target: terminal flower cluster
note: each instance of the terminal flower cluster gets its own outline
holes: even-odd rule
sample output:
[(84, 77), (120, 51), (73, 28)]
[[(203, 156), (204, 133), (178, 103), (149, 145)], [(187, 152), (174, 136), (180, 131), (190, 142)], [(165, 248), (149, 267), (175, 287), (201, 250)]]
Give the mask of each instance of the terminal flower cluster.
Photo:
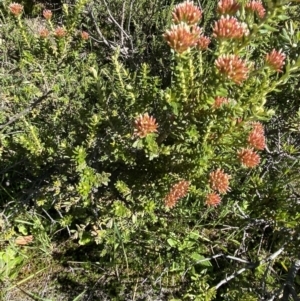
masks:
[(221, 0), (220, 2), (219, 0), (217, 7), (217, 11), (219, 14), (226, 15), (234, 15), (240, 8), (240, 4), (238, 3), (234, 0)]
[(163, 35), (164, 38), (170, 47), (177, 53), (181, 54), (191, 48), (196, 46), (199, 40), (198, 46), (201, 50), (207, 48), (210, 41), (200, 36), (202, 31), (200, 27), (196, 24), (201, 20), (202, 15), (202, 11), (198, 7), (194, 5), (192, 1), (187, 0), (180, 4), (176, 5), (172, 13), (173, 19), (174, 24), (172, 24), (170, 29), (166, 31)]
[(52, 12), (49, 10), (44, 10), (43, 13), (43, 15), (46, 20), (50, 20), (52, 17)]
[(265, 60), (267, 65), (272, 69), (278, 72), (282, 72), (282, 68), (284, 64), (284, 59), (285, 61), (286, 56), (283, 52), (282, 54), (282, 50), (276, 51), (274, 48), (271, 52), (266, 55), (266, 59)]
[(230, 191), (229, 182), (231, 176), (225, 173), (224, 172), (224, 171), (219, 168), (218, 169), (210, 173), (209, 178), (210, 187), (219, 193), (224, 194)]
[(220, 39), (221, 38), (239, 39), (243, 37), (244, 36), (249, 34), (249, 30), (247, 28), (244, 23), (239, 22), (235, 17), (226, 16), (222, 16), (219, 20), (215, 22), (213, 30), (213, 36)]
[(143, 138), (147, 136), (148, 134), (157, 132), (157, 128), (158, 126), (156, 122), (156, 119), (151, 116), (150, 117), (148, 113), (143, 114), (145, 115), (141, 115), (136, 118), (134, 122), (134, 128), (135, 126), (134, 133), (135, 135), (141, 138)]
[(244, 166), (249, 168), (253, 168), (257, 166), (260, 162), (260, 157), (253, 149), (247, 148), (245, 148), (238, 151), (238, 155), (239, 159)]
[(221, 200), (221, 198), (219, 194), (215, 193), (211, 193), (207, 195), (206, 198), (205, 202), (207, 206), (216, 206), (220, 204)]
[(179, 24), (182, 22), (187, 24), (188, 25), (192, 25), (196, 24), (200, 21), (202, 16), (202, 12), (198, 7), (194, 5), (192, 1), (188, 0), (180, 4), (176, 5), (172, 13), (172, 19), (175, 24)]
[(261, 1), (255, 1), (255, 0), (246, 4), (246, 10), (251, 11), (257, 14), (260, 19), (263, 19), (265, 17), (266, 11)]
[(58, 38), (62, 38), (66, 36), (67, 32), (63, 27), (57, 27), (54, 32), (54, 35)]
[(213, 108), (218, 109), (216, 108), (220, 108), (223, 104), (228, 104), (229, 102), (229, 100), (227, 98), (218, 96), (215, 99), (215, 101), (213, 105)]
[(173, 185), (170, 191), (166, 197), (165, 198), (165, 206), (169, 208), (173, 208), (181, 198), (185, 197), (187, 195), (190, 183), (187, 181), (183, 180)]
[(82, 40), (88, 40), (89, 39), (89, 35), (88, 32), (84, 31), (83, 31), (80, 33)]
[(197, 43), (199, 39), (199, 37), (201, 33), (201, 29), (197, 26), (196, 25), (190, 26), (185, 23), (181, 23), (177, 25), (172, 25), (170, 30), (167, 30), (165, 34), (163, 36), (171, 48), (173, 49), (180, 54), (186, 51), (190, 48), (195, 46)]
[(258, 122), (252, 124), (253, 128), (251, 132), (249, 133), (248, 138), (248, 143), (253, 147), (258, 150), (262, 150), (264, 149), (266, 145), (265, 140), (264, 129), (262, 124)]
[(49, 35), (49, 30), (45, 28), (43, 28), (39, 30), (39, 37), (43, 39), (46, 39)]
[(240, 84), (248, 78), (248, 74), (249, 70), (247, 66), (245, 61), (244, 61), (236, 55), (222, 55), (216, 60), (215, 64), (219, 72), (225, 76), (229, 79), (233, 81), (237, 84)]
[(9, 9), (12, 14), (17, 17), (21, 15), (23, 11), (24, 8), (23, 5), (13, 2), (15, 3), (11, 3), (9, 6)]
[(196, 45), (198, 49), (204, 51), (202, 50), (207, 50), (210, 43), (211, 42), (210, 38), (203, 35), (200, 35), (200, 36), (196, 44)]

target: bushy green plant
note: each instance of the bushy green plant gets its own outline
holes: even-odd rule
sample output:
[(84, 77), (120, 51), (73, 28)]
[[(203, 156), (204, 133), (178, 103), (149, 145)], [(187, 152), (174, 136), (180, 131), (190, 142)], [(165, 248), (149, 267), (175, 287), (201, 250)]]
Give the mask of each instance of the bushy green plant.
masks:
[[(292, 214), (292, 206), (282, 201), (289, 196), (285, 177), (274, 184), (268, 163), (270, 142), (266, 146), (264, 124), (275, 114), (274, 107), (267, 104), (267, 96), (295, 77), (300, 66), (299, 58), (289, 59), (290, 41), (298, 45), (300, 36), (295, 35), (296, 22), (282, 37), (274, 34), (289, 17), (291, 9), (283, 3), (236, 3), (232, 6), (224, 0), (219, 3), (211, 31), (208, 26), (211, 16), (201, 21), (204, 13), (189, 1), (174, 8), (170, 26), (170, 3), (161, 3), (161, 10), (155, 8), (154, 4), (142, 1), (137, 9), (116, 1), (98, 8), (83, 1), (76, 2), (74, 6), (63, 5), (61, 19), (64, 25), (59, 26), (55, 14), (43, 11), (44, 20), (23, 18), (23, 7), (7, 3), (2, 19), (3, 26), (1, 50), (3, 57), (1, 85), (2, 109), (0, 116), (2, 186), (1, 203), (5, 207), (4, 214), (10, 217), (3, 234), (7, 238), (17, 219), (31, 207), (48, 217), (58, 231), (62, 229), (82, 246), (90, 244), (99, 249), (99, 255), (105, 269), (118, 268), (121, 284), (130, 279), (149, 284), (157, 291), (161, 288), (170, 289), (172, 298), (192, 300), (212, 300), (219, 297), (216, 290), (228, 281), (222, 281), (242, 263), (248, 265), (245, 270), (257, 270), (255, 277), (249, 273), (242, 277), (242, 288), (235, 283), (222, 291), (222, 296), (230, 301), (242, 296), (250, 300), (261, 293), (258, 278), (267, 280), (266, 294), (275, 289), (277, 284), (273, 277), (265, 277), (265, 264), (277, 259), (285, 266), (284, 259), (275, 249), (287, 244), (281, 233), (283, 227), (295, 230), (300, 216)], [(155, 18), (151, 28), (144, 28), (137, 24), (146, 16), (139, 12), (142, 7), (165, 19)], [(259, 227), (269, 227), (273, 236), (267, 243), (274, 241), (273, 248), (264, 245), (261, 251)], [(296, 186), (298, 180), (296, 171), (286, 161), (281, 171), (291, 175), (289, 185)], [(288, 141), (284, 152), (291, 156), (297, 152)], [(297, 129), (298, 118), (292, 115), (290, 123)], [(223, 266), (217, 274), (213, 259)], [(162, 36), (162, 25), (171, 27)], [(249, 278), (255, 285), (250, 295)], [(96, 33), (107, 50), (101, 49)], [(202, 23), (207, 28), (207, 33), (197, 25)], [(245, 238), (248, 234), (254, 242), (254, 246)], [(275, 210), (266, 206), (271, 199)], [(120, 295), (129, 288), (120, 286)], [(226, 260), (233, 260), (236, 264), (226, 264)], [(278, 47), (284, 43), (284, 54)], [(97, 19), (106, 16), (98, 25)], [(30, 226), (32, 234), (36, 229)]]

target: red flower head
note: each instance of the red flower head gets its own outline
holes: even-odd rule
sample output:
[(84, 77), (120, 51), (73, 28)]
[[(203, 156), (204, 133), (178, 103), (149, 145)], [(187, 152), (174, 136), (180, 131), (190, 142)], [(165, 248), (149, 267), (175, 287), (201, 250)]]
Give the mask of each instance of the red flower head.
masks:
[(217, 170), (210, 173), (210, 177), (209, 181), (210, 183), (210, 187), (215, 190), (222, 194), (224, 194), (229, 191), (230, 191), (229, 182), (231, 176), (223, 172), (223, 170), (219, 169), (217, 169)]
[(44, 28), (40, 30), (39, 33), (40, 38), (44, 39), (48, 37), (49, 36), (49, 32), (48, 29)]
[(61, 38), (66, 36), (67, 33), (65, 29), (61, 27), (57, 27), (55, 30), (54, 34), (57, 38)]
[(172, 25), (170, 30), (167, 30), (165, 34), (163, 36), (171, 48), (173, 49), (180, 54), (184, 52), (190, 48), (196, 45), (199, 39), (199, 36), (201, 32), (201, 30), (197, 25), (189, 26), (185, 23), (181, 23), (177, 25)]
[(249, 70), (245, 62), (237, 56), (235, 55), (222, 55), (216, 60), (215, 64), (220, 73), (224, 75), (228, 78), (233, 81), (237, 84), (241, 84), (243, 81), (247, 79)]
[(265, 140), (263, 125), (261, 123), (257, 122), (255, 123), (253, 123), (253, 129), (249, 134), (248, 138), (248, 142), (251, 146), (255, 148), (255, 149), (262, 150), (266, 147)]
[(255, 0), (250, 2), (245, 6), (246, 10), (248, 10), (256, 13), (260, 19), (263, 19), (266, 13), (266, 11), (264, 7), (263, 6), (261, 1), (255, 1)]
[(270, 68), (278, 72), (282, 72), (282, 70), (281, 70), (284, 64), (284, 61), (286, 57), (285, 54), (280, 51), (275, 51), (277, 50), (273, 49), (272, 52), (266, 55), (266, 59), (265, 60), (267, 65), (271, 67)]
[(180, 4), (176, 5), (172, 13), (173, 19), (174, 24), (178, 24), (182, 22), (191, 25), (197, 24), (200, 20), (202, 16), (202, 11), (196, 6), (191, 2), (188, 0)]
[(9, 5), (9, 9), (12, 14), (17, 17), (21, 15), (24, 7), (22, 7), (24, 6), (18, 3), (12, 3)]
[(240, 8), (240, 4), (238, 3), (234, 0), (221, 0), (218, 2), (217, 11), (219, 14), (228, 15), (234, 15)]
[(264, 134), (264, 129), (263, 125), (259, 122), (253, 122), (251, 123), (253, 130), (255, 130), (263, 134)]
[(203, 35), (200, 35), (200, 36), (197, 42), (197, 45), (196, 45), (198, 49), (204, 51), (202, 50), (207, 50), (210, 43), (211, 42), (210, 38)]
[(134, 122), (134, 126), (135, 128), (134, 132), (136, 136), (138, 136), (141, 138), (145, 137), (149, 134), (152, 133), (157, 132), (157, 128), (158, 126), (155, 118), (149, 116), (148, 113), (143, 114), (145, 115), (141, 115), (136, 118)]
[(244, 23), (240, 23), (235, 17), (226, 16), (226, 17), (222, 16), (220, 17), (222, 18), (215, 22), (213, 30), (213, 36), (220, 39), (220, 38), (239, 39), (248, 34), (249, 32)]
[(215, 101), (213, 105), (213, 108), (218, 109), (216, 108), (220, 108), (223, 104), (228, 104), (229, 102), (229, 100), (227, 98), (218, 96), (215, 99)]
[(49, 10), (44, 10), (43, 13), (43, 15), (46, 20), (50, 20), (52, 17), (52, 12)]
[(165, 206), (169, 208), (173, 208), (179, 200), (187, 195), (189, 187), (189, 182), (187, 181), (183, 180), (172, 186), (171, 190), (165, 198)]
[(260, 156), (255, 152), (251, 149), (243, 149), (239, 151), (238, 152), (238, 156), (242, 164), (246, 167), (253, 168), (257, 166), (260, 162)]
[(82, 40), (88, 40), (89, 38), (89, 34), (87, 32), (83, 31), (82, 30), (81, 35)]
[(215, 193), (211, 193), (207, 195), (206, 200), (205, 202), (207, 206), (216, 206), (220, 204), (221, 200), (221, 199), (220, 195), (219, 195)]

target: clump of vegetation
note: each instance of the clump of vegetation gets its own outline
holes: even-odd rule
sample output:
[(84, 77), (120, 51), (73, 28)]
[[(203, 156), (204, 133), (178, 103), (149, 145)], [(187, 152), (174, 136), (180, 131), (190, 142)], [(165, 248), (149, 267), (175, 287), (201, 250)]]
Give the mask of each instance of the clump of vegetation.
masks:
[[(299, 11), (297, 3), (220, 0), (214, 8), (213, 2), (204, 2), (202, 8), (190, 1), (177, 4), (166, 1), (155, 2), (88, 1), (57, 4), (58, 10), (38, 4), (2, 2), (0, 54), (2, 53), (0, 131), (1, 210), (0, 223), (3, 250), (0, 254), (0, 280), (3, 285), (3, 298), (23, 299), (17, 295), (11, 297), (16, 288), (29, 298), (57, 298), (50, 292), (53, 287), (65, 289), (67, 283), (72, 283), (76, 290), (65, 292), (62, 298), (82, 299), (133, 300), (254, 300), (288, 300), (290, 294), (297, 301), (299, 260), (297, 253), (299, 230), (299, 132), (300, 116), (297, 85), (300, 63), (297, 53), (300, 39), (295, 11)], [(48, 291), (33, 290), (26, 285), (45, 272), (52, 276), (53, 284)], [(78, 263), (86, 270), (86, 275), (77, 274), (76, 280), (66, 271)], [(25, 271), (31, 265), (31, 272)]]

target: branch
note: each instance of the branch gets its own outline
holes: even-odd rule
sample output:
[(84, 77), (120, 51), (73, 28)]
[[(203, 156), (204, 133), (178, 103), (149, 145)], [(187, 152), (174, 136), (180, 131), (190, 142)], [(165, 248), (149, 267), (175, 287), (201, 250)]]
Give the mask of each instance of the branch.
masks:
[[(283, 252), (284, 248), (284, 246), (282, 247), (274, 253), (269, 256), (263, 260), (253, 263), (249, 262), (245, 267), (235, 272), (231, 275), (228, 277), (227, 277), (218, 283), (215, 288), (217, 289), (228, 282), (233, 279), (238, 275), (249, 269), (254, 269), (261, 265), (269, 262), (273, 260), (277, 257)], [(232, 257), (231, 257), (232, 259), (234, 258)], [(297, 301), (299, 301), (298, 299)]]
[(289, 300), (289, 296), (292, 295), (292, 296), (295, 301), (299, 301), (300, 300), (298, 297), (296, 292), (294, 288), (294, 279), (296, 276), (300, 268), (300, 260), (297, 260), (297, 261), (293, 263), (289, 270), (284, 287), (283, 296), (281, 300), (283, 301), (287, 301)]
[(182, 277), (184, 277), (189, 270), (195, 265), (199, 264), (199, 263), (207, 261), (218, 258), (219, 257), (225, 257), (225, 258), (234, 260), (245, 263), (249, 264), (249, 262), (243, 259), (236, 257), (228, 255), (226, 255), (222, 253), (218, 254), (217, 254), (208, 258), (205, 258), (197, 261), (191, 266), (187, 268)]
[(227, 277), (217, 284), (215, 288), (216, 288), (216, 290), (224, 284), (225, 284), (234, 278), (238, 275), (242, 273), (248, 269), (252, 269), (254, 267), (252, 266), (248, 266), (250, 267), (245, 267), (232, 274), (231, 276)]
[(123, 34), (130, 40), (131, 38), (130, 37), (123, 28), (123, 26), (118, 23), (115, 19), (111, 13), (111, 12), (105, 0), (103, 0), (104, 3), (107, 9), (107, 11), (111, 19), (114, 23), (120, 30), (121, 34), (121, 41), (123, 41)]
[(97, 24), (96, 20), (93, 13), (92, 8), (89, 9), (89, 14), (93, 22), (97, 32), (99, 36), (103, 41), (104, 44), (110, 48), (111, 48), (111, 45), (110, 44), (103, 35), (98, 25)]
[(9, 121), (4, 124), (2, 124), (0, 125), (0, 129), (3, 129), (12, 123), (19, 119), (23, 116), (27, 114), (29, 112), (45, 99), (54, 91), (52, 90), (51, 90), (47, 92), (40, 97), (33, 101), (33, 103), (26, 108), (26, 109), (10, 118)]
[[(103, 42), (108, 48), (114, 51), (118, 48), (118, 43), (111, 41), (106, 39), (102, 33), (98, 25), (95, 17), (93, 13), (92, 8), (89, 8), (88, 13), (94, 24), (96, 30), (100, 39), (100, 40), (97, 39), (91, 36), (92, 39), (99, 43)], [(123, 55), (127, 56), (128, 52), (128, 48), (125, 48), (127, 47), (121, 45), (120, 47), (120, 51), (122, 54)], [(133, 49), (132, 39), (126, 34), (126, 36), (130, 38), (130, 40), (132, 48)], [(122, 43), (120, 44), (123, 44), (123, 35), (121, 30), (121, 37)], [(116, 22), (115, 19), (112, 19), (112, 20)], [(121, 26), (117, 23), (119, 26), (117, 27), (120, 27)], [(109, 13), (110, 15), (110, 10)]]
[(132, 53), (134, 49), (131, 35), (126, 32), (123, 27), (125, 18), (125, 2), (123, 3), (122, 14), (121, 24), (119, 24), (113, 16), (110, 10), (106, 1), (104, 0), (102, 0), (104, 3), (106, 7), (107, 11), (109, 15), (109, 20), (113, 22), (120, 30), (120, 51), (124, 56), (128, 56), (128, 49), (124, 44), (124, 35), (126, 38), (128, 42), (129, 40), (131, 48)]

